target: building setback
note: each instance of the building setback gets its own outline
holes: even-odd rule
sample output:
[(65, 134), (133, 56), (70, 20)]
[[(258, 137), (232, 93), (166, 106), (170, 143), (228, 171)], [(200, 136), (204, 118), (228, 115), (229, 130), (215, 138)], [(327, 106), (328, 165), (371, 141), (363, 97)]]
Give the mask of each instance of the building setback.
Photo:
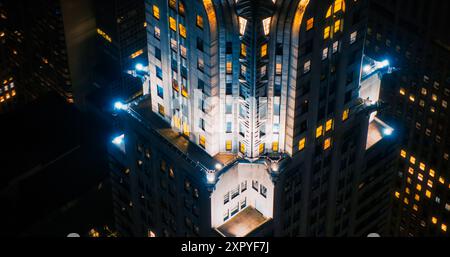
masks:
[(362, 236), (376, 232), (384, 235), (388, 233), (389, 208), (392, 198), (393, 162), (395, 150), (394, 129), (382, 120), (384, 114), (380, 104), (381, 78), (392, 71), (389, 62), (367, 56), (364, 51), (368, 10), (367, 1), (264, 0), (214, 1), (146, 0), (146, 11), (148, 46), (148, 66), (139, 66), (132, 74), (143, 79), (142, 97), (130, 102), (116, 102), (115, 109), (118, 119), (117, 134), (109, 146), (113, 185), (114, 208), (117, 228), (124, 236), (223, 236), (227, 237), (256, 236)]

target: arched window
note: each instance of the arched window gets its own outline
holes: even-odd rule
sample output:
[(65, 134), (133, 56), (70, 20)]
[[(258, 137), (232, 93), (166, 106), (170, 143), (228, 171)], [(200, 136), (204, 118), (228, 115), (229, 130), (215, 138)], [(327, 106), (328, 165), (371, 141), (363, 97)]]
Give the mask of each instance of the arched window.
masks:
[(346, 8), (345, 1), (343, 0), (335, 0), (333, 4), (328, 8), (326, 15), (326, 19), (332, 18), (331, 17), (333, 13), (334, 17), (334, 18), (331, 23), (327, 23), (330, 24), (324, 28), (324, 39), (332, 38), (334, 33), (335, 34), (342, 31), (343, 31), (344, 22), (342, 14), (345, 13)]
[(345, 12), (346, 7), (345, 2), (344, 0), (335, 0), (335, 1), (329, 8), (326, 14), (326, 18), (332, 17), (331, 16), (332, 14), (336, 14), (342, 11), (343, 12)]

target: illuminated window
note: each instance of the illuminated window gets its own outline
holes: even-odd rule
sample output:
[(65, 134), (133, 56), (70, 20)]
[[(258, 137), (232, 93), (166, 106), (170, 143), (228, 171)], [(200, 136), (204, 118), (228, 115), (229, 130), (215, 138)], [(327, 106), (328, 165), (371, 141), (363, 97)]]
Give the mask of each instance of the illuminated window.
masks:
[(261, 56), (262, 58), (267, 56), (267, 50), (268, 46), (267, 44), (263, 44), (261, 48)]
[(314, 18), (310, 18), (309, 20), (308, 18), (306, 25), (307, 23), (306, 27), (307, 32), (308, 31), (312, 29), (314, 26)]
[(272, 18), (270, 17), (263, 20), (263, 25), (264, 33), (266, 36), (269, 35), (270, 31), (270, 27)]
[(246, 45), (242, 43), (241, 46), (241, 56), (246, 57), (247, 55), (247, 47)]
[(188, 123), (184, 123), (183, 126), (183, 133), (184, 135), (189, 137), (190, 135), (190, 129)]
[(433, 224), (437, 224), (438, 221), (436, 217), (432, 217), (432, 219), (431, 220)]
[(316, 138), (318, 138), (322, 136), (323, 134), (323, 126), (319, 126), (316, 130)]
[(305, 74), (309, 72), (311, 69), (311, 62), (309, 59), (306, 63), (305, 61), (304, 68), (304, 72)]
[(324, 39), (328, 39), (330, 36), (330, 29), (331, 31), (330, 26), (326, 26), (328, 27), (325, 27), (324, 32)]
[(358, 33), (357, 32), (356, 30), (355, 32), (353, 32), (350, 36), (350, 44), (352, 44), (356, 42)]
[(407, 206), (409, 203), (409, 202), (408, 198), (405, 197), (404, 200), (404, 202)]
[(247, 22), (247, 20), (245, 18), (239, 17), (239, 18), (240, 34), (242, 35), (246, 34), (245, 33)]
[(336, 0), (334, 4), (334, 11), (332, 12), (336, 13), (342, 10), (343, 11), (345, 11), (345, 4), (344, 0)]
[(408, 170), (408, 171), (412, 176), (414, 174), (414, 170), (411, 166)]
[(416, 201), (420, 201), (420, 196), (417, 194), (415, 194), (415, 199)]
[(333, 119), (331, 119), (327, 121), (326, 124), (326, 132), (330, 131), (331, 129), (332, 131), (333, 125)]
[(187, 34), (185, 26), (181, 24), (179, 24), (180, 34), (183, 38), (186, 38), (187, 36)]
[(431, 177), (435, 177), (435, 171), (432, 169), (431, 168), (429, 173)]
[(406, 158), (407, 154), (408, 153), (404, 150), (401, 150), (400, 154), (402, 158)]
[(324, 150), (327, 150), (331, 148), (331, 138), (329, 138), (325, 140), (324, 145)]
[(400, 198), (400, 194), (398, 191), (396, 192), (395, 193), (396, 198)]
[(425, 171), (425, 164), (424, 163), (420, 163), (419, 166), (419, 168), (423, 171)]
[(265, 144), (263, 143), (262, 142), (259, 146), (259, 153), (262, 154), (264, 153), (265, 149)]
[(181, 2), (179, 2), (179, 6), (178, 10), (180, 15), (183, 16), (185, 15), (185, 8), (183, 3)]
[(401, 88), (399, 92), (400, 94), (404, 96), (405, 94), (406, 96), (406, 90), (403, 88)]
[(153, 14), (154, 18), (158, 19), (159, 21), (160, 17), (160, 11), (158, 6), (154, 5), (153, 6)]
[(301, 151), (305, 149), (306, 143), (306, 138), (304, 138), (300, 140), (299, 143), (299, 151)]
[(277, 141), (273, 142), (272, 148), (273, 152), (278, 152), (279, 150), (279, 143), (280, 142)]
[(416, 187), (417, 191), (421, 192), (420, 191), (422, 190), (422, 186), (419, 184), (418, 183)]
[(344, 121), (348, 120), (350, 111), (351, 110), (347, 109), (343, 112), (342, 119)]
[(159, 104), (158, 105), (158, 111), (161, 116), (165, 116), (165, 110), (163, 105)]
[(418, 211), (418, 207), (415, 203), (413, 206), (413, 210), (416, 211)]
[(202, 135), (199, 137), (199, 145), (204, 148), (206, 147), (206, 137)]
[(426, 194), (425, 194), (427, 198), (431, 198), (431, 191), (427, 190), (426, 189)]
[(197, 15), (197, 19), (196, 23), (197, 27), (201, 28), (202, 30), (204, 27), (203, 17), (199, 15)]
[(418, 179), (419, 181), (423, 181), (423, 174), (418, 173), (420, 174), (418, 174)]
[(228, 139), (225, 143), (225, 148), (228, 152), (229, 151), (233, 150), (233, 141), (229, 140)]
[(342, 21), (339, 19), (335, 21), (334, 28), (334, 33), (336, 33), (340, 31), (341, 31)]
[(169, 21), (170, 29), (174, 30), (172, 31), (177, 31), (177, 23), (175, 19), (173, 17), (169, 17)]
[(435, 94), (432, 95), (432, 100), (436, 102), (437, 100), (438, 102), (438, 96)]
[(441, 184), (445, 184), (445, 179), (443, 177), (439, 177), (439, 181)]
[(430, 180), (428, 180), (427, 183), (428, 187), (432, 188), (433, 186), (433, 182)]
[(245, 143), (244, 145), (241, 141), (240, 143), (240, 152), (243, 154), (245, 154), (246, 150)]
[(226, 73), (228, 74), (232, 74), (232, 62), (230, 61), (229, 60), (226, 64)]
[(422, 88), (421, 91), (422, 96), (423, 95), (427, 95), (427, 89), (426, 88)]
[(410, 188), (406, 188), (405, 191), (405, 193), (409, 195), (411, 193)]
[(416, 162), (416, 161), (415, 157), (411, 156), (410, 158), (410, 162), (411, 164), (415, 164)]
[(445, 232), (447, 231), (447, 225), (446, 224), (442, 224), (441, 226), (441, 230)]

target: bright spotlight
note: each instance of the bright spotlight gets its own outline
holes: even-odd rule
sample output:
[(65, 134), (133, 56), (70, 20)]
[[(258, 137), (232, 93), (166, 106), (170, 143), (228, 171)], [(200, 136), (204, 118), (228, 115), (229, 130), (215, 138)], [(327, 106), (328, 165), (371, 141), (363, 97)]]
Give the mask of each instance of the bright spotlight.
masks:
[(114, 104), (114, 109), (117, 110), (127, 110), (128, 108), (128, 106), (127, 105), (122, 103), (122, 102), (119, 101)]
[(208, 183), (212, 184), (215, 183), (216, 177), (215, 178), (215, 173), (208, 173), (207, 175), (207, 179)]
[(381, 62), (381, 64), (383, 67), (387, 67), (391, 65), (390, 64), (389, 60), (385, 60)]
[(143, 64), (139, 63), (137, 65), (136, 63), (135, 69), (139, 71), (143, 71), (144, 69), (144, 68)]
[(366, 65), (363, 67), (363, 71), (366, 73), (367, 73), (371, 72), (372, 68), (370, 65)]
[(386, 136), (390, 136), (393, 134), (394, 130), (391, 128), (386, 128), (383, 130), (383, 134)]
[(112, 140), (112, 143), (117, 146), (121, 146), (124, 143), (125, 135), (121, 135), (117, 137)]
[(221, 170), (223, 167), (223, 165), (219, 163), (218, 162), (215, 166), (216, 171), (217, 170)]

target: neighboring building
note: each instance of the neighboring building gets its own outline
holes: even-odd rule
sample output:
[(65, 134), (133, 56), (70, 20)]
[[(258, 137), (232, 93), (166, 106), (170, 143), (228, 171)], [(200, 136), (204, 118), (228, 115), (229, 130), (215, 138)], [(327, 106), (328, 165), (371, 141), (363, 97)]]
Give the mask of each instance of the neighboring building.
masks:
[(145, 66), (148, 62), (147, 55), (147, 38), (145, 16), (145, 7), (144, 0), (95, 0), (94, 2), (97, 27), (97, 46), (96, 50), (98, 63), (96, 69), (96, 83), (101, 87), (109, 89), (110, 98), (125, 99), (131, 98), (141, 91), (141, 84), (140, 80), (134, 78), (126, 73), (140, 63)]
[(365, 49), (372, 57), (387, 58), (399, 69), (384, 81), (383, 100), (388, 103), (387, 113), (397, 130), (401, 148), (397, 150), (398, 159), (396, 184), (392, 197), (395, 201), (393, 212), (391, 234), (398, 236), (443, 236), (449, 234), (448, 229), (450, 225), (450, 138), (449, 127), (450, 113), (447, 105), (450, 100), (450, 40), (449, 19), (450, 2), (442, 0), (422, 1), (391, 1), (371, 0), (370, 15)]
[(364, 236), (372, 232), (387, 234), (388, 222), (394, 172), (392, 166), (394, 144), (393, 129), (381, 120), (383, 110), (379, 108), (381, 76), (390, 71), (389, 63), (374, 60), (363, 54), (367, 17), (367, 1), (252, 0), (228, 1), (205, 0), (201, 1), (146, 0), (149, 66), (140, 68), (135, 74), (143, 77), (143, 97), (126, 104), (115, 104), (119, 117), (118, 133), (110, 145), (110, 159), (112, 172), (116, 226), (122, 236), (244, 236), (251, 235), (282, 236)]
[(92, 78), (90, 74), (94, 67), (92, 46), (95, 38), (95, 23), (90, 0), (48, 0), (32, 1), (19, 0), (15, 1), (0, 1), (1, 22), (5, 29), (2, 33), (5, 41), (2, 47), (8, 57), (7, 64), (23, 103), (37, 98), (48, 91), (55, 91), (70, 103), (74, 102), (75, 94), (84, 90), (83, 87), (88, 87)]

